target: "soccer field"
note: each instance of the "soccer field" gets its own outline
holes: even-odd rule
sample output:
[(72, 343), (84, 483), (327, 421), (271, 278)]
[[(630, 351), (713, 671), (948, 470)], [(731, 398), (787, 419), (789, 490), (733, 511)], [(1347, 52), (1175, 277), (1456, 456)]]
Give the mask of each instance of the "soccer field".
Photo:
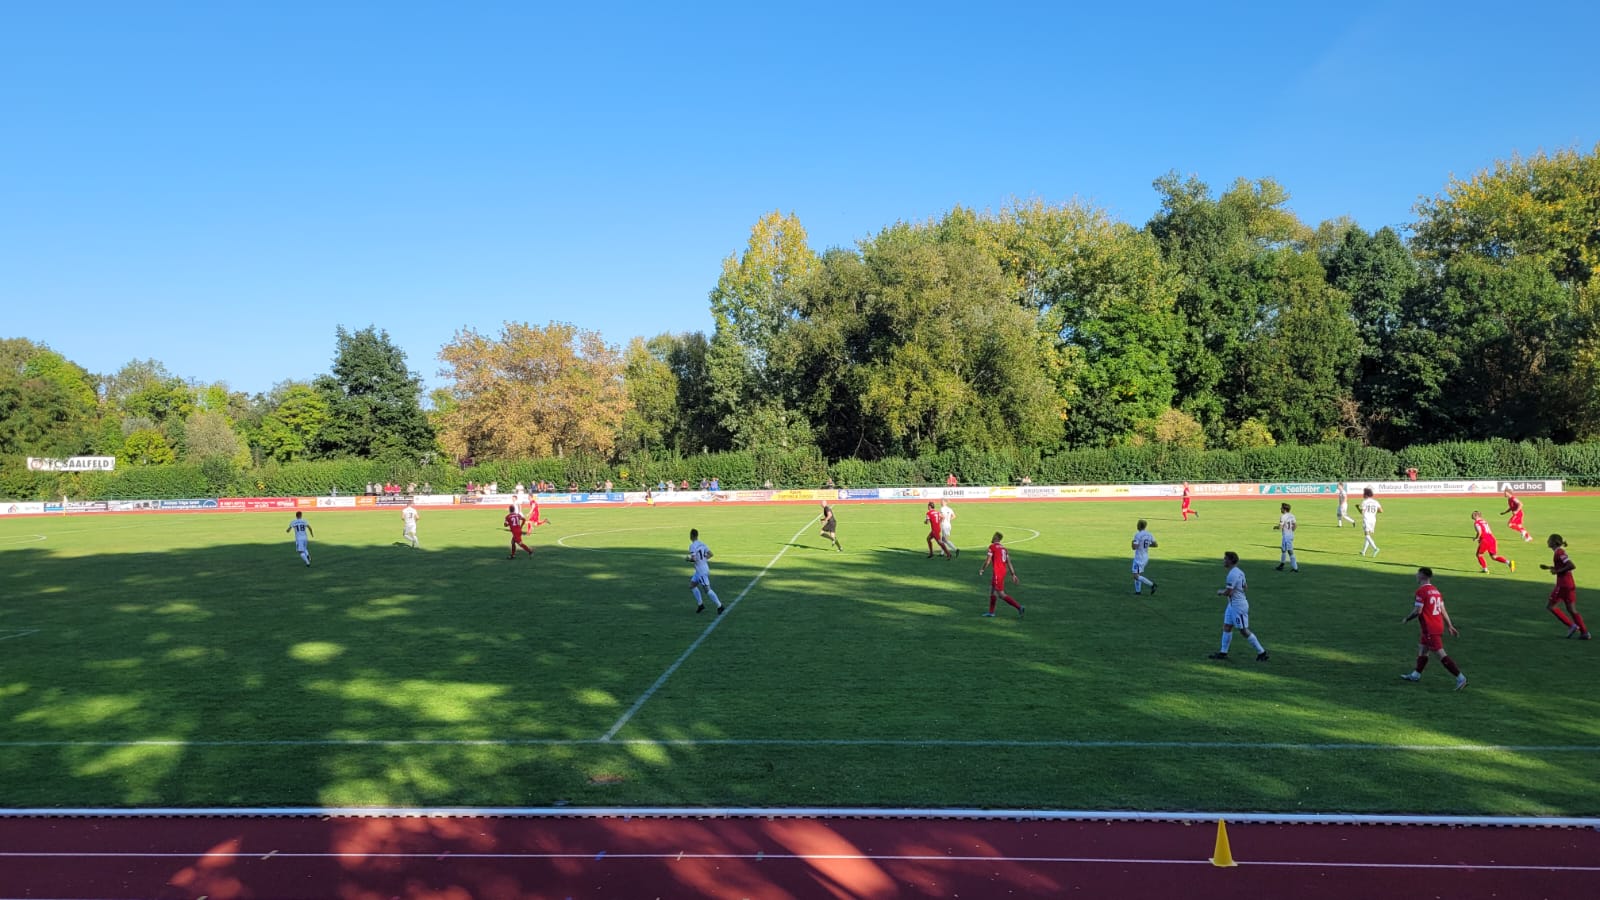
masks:
[[(1600, 558), (1600, 497), (1532, 497), (1527, 510), (1533, 545), (1504, 529), (1500, 500), (1385, 497), (1377, 559), (1362, 558), (1360, 527), (1334, 528), (1332, 499), (1295, 499), (1301, 573), (1278, 572), (1278, 500), (1196, 501), (1201, 518), (1181, 523), (1176, 502), (957, 503), (958, 560), (927, 559), (920, 504), (840, 504), (838, 553), (818, 537), (814, 506), (545, 508), (554, 521), (529, 537), (537, 555), (507, 561), (501, 509), (422, 510), (420, 551), (401, 546), (399, 512), (311, 512), (313, 567), (304, 567), (284, 529), (291, 515), (271, 513), (0, 519), (0, 806), (684, 805), (1098, 808), (1600, 815), (1600, 643), (1563, 639), (1564, 628), (1546, 612), (1545, 534), (1563, 532), (1577, 566), (1581, 611)], [(1471, 681), (1461, 693), (1435, 660), (1416, 685), (1398, 679), (1415, 661), (1417, 625), (1407, 623), (1417, 565), (1431, 566), (1461, 635), (1445, 645)], [(1272, 653), (1260, 664), (1240, 639), (1230, 661), (1207, 660), (1220, 636), (1224, 550), (1237, 550), (1249, 579), (1252, 626)], [(997, 529), (1011, 547), (1025, 619), (1004, 605), (989, 619), (982, 550)], [(713, 549), (712, 584), (730, 611), (696, 614), (684, 558), (692, 526)], [(1469, 513), (1483, 508), (1519, 570), (1477, 573)], [(1128, 541), (1142, 516), (1160, 543), (1148, 570), (1160, 593), (1132, 596)]]

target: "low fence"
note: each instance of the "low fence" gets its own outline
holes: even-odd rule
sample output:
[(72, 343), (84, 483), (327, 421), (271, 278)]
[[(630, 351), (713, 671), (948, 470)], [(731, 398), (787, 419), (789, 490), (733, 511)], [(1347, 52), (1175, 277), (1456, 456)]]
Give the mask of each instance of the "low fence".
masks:
[[(534, 494), (540, 505), (569, 506), (669, 505), (715, 503), (755, 503), (912, 501), (957, 499), (966, 501), (999, 500), (1155, 499), (1180, 497), (1183, 485), (1099, 485), (938, 486), (788, 490), (576, 492)], [(421, 507), (481, 507), (510, 506), (520, 499), (514, 494), (426, 495), (208, 498), (165, 500), (122, 500), (22, 502), (0, 501), (0, 516), (95, 513), (228, 511), (400, 508), (409, 502)], [(1347, 492), (1357, 498), (1369, 487), (1378, 495), (1498, 495), (1509, 489), (1517, 493), (1555, 494), (1566, 490), (1563, 480), (1441, 480), (1435, 481), (1347, 482)], [(1333, 496), (1339, 489), (1336, 482), (1195, 483), (1188, 486), (1193, 497)]]

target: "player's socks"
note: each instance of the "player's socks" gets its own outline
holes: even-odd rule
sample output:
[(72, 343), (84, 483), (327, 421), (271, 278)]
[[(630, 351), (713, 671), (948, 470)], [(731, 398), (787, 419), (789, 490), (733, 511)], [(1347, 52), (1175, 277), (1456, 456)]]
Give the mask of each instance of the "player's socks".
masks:
[(1255, 651), (1259, 654), (1265, 653), (1265, 649), (1264, 647), (1254, 633), (1247, 635), (1247, 640)]
[(691, 586), (691, 592), (697, 602), (697, 604), (703, 607), (703, 598), (700, 589), (696, 586)]
[(1429, 659), (1428, 654), (1422, 654), (1417, 657), (1414, 672), (1419, 675), (1427, 666)]
[(1461, 671), (1448, 654), (1440, 657), (1441, 664), (1453, 675), (1457, 675), (1458, 679), (1461, 677)]
[(1220, 652), (1224, 654), (1228, 654), (1233, 636), (1231, 631), (1224, 631), (1221, 637), (1220, 646)]
[(1573, 621), (1577, 626), (1585, 637), (1589, 634), (1588, 630), (1581, 615), (1576, 612), (1575, 608), (1568, 606), (1568, 610), (1571, 616)]
[(1008, 604), (1019, 610), (1019, 614), (1023, 608), (1017, 601), (1008, 594), (1002, 594), (1001, 598)]
[(989, 600), (988, 616), (993, 616), (996, 608), (997, 598), (995, 594), (991, 593)]
[(708, 587), (706, 591), (707, 594), (718, 608), (721, 609), (723, 605), (715, 592)]
[(1573, 629), (1578, 627), (1568, 616), (1559, 609), (1553, 606), (1548, 609), (1555, 617), (1570, 629)]

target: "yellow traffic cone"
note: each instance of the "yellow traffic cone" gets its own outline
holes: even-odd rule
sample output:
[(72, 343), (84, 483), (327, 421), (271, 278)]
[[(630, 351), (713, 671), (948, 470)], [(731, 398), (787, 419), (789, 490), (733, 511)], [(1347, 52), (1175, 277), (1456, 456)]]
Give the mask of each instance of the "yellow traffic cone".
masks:
[(1238, 865), (1234, 860), (1231, 853), (1226, 827), (1224, 820), (1219, 819), (1214, 852), (1214, 856), (1209, 860), (1214, 867), (1234, 867)]

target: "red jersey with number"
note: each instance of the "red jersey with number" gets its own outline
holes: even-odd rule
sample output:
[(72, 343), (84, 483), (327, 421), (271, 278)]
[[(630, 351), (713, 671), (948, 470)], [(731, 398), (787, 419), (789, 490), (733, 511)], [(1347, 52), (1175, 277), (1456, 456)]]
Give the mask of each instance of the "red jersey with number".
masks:
[(521, 534), (526, 519), (519, 513), (515, 512), (511, 512), (504, 519), (505, 526), (514, 534)]
[(989, 547), (987, 553), (988, 562), (993, 568), (993, 579), (996, 584), (1001, 583), (1008, 572), (1009, 562), (1008, 552), (1000, 543), (992, 543)]
[(1508, 509), (1513, 513), (1520, 512), (1522, 505), (1522, 501), (1514, 495), (1508, 495), (1507, 498)]
[(1493, 535), (1488, 521), (1484, 519), (1475, 520), (1478, 542), (1482, 545), (1494, 543), (1495, 539)]
[[(1561, 588), (1570, 588), (1575, 589), (1575, 581), (1573, 572), (1569, 570), (1556, 575), (1556, 587)], [(1554, 552), (1553, 568), (1560, 568), (1570, 563), (1570, 558), (1565, 548), (1557, 547)]]
[(1419, 621), (1422, 633), (1432, 635), (1441, 635), (1444, 629), (1444, 607), (1441, 593), (1435, 586), (1428, 584), (1419, 587), (1415, 593), (1415, 602), (1421, 606)]
[(937, 538), (941, 532), (941, 521), (938, 510), (931, 509), (927, 511), (925, 518), (929, 524), (931, 536)]

